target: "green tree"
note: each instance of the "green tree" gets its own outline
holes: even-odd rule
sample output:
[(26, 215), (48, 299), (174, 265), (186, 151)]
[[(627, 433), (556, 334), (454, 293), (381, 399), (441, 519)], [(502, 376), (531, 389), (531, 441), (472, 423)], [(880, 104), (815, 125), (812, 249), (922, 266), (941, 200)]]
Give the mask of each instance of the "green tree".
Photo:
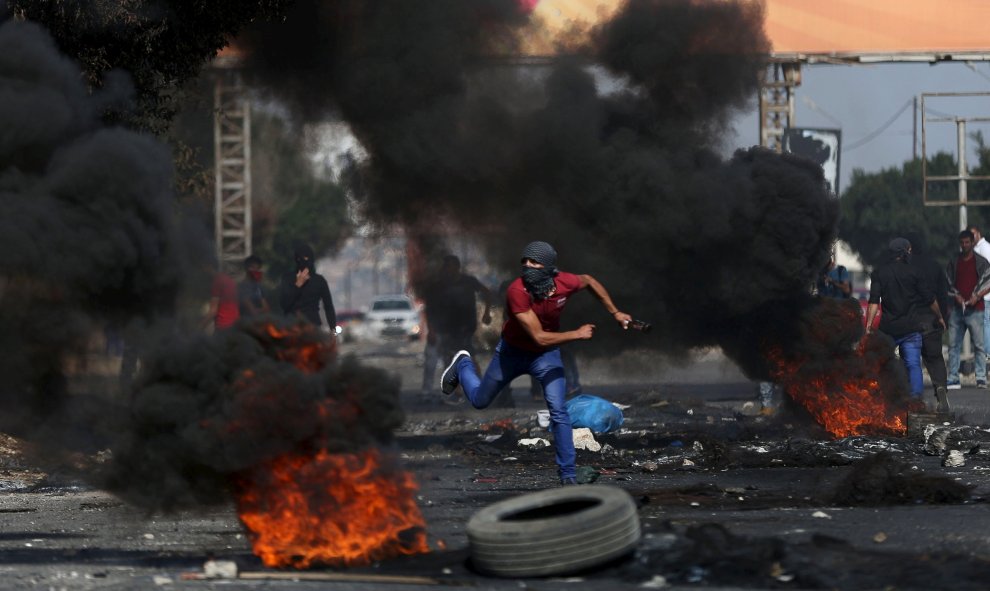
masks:
[(102, 86), (109, 72), (118, 68), (130, 74), (136, 90), (136, 111), (110, 115), (131, 126), (160, 134), (164, 133), (183, 98), (182, 85), (196, 77), (202, 68), (247, 24), (257, 19), (274, 17), (283, 13), (294, 0), (0, 0), (0, 22), (12, 17), (38, 22), (46, 27), (62, 52), (80, 63), (91, 87)]
[[(851, 183), (840, 199), (841, 215), (839, 225), (839, 237), (860, 255), (865, 264), (874, 266), (885, 261), (887, 257), (886, 248), (890, 239), (912, 233), (921, 236), (926, 242), (929, 255), (938, 261), (945, 261), (958, 247), (959, 207), (945, 206), (924, 206), (922, 195), (922, 166), (919, 158), (903, 163), (901, 168), (888, 168), (875, 173), (867, 173), (858, 169), (853, 172)], [(928, 161), (928, 174), (933, 175), (954, 175), (957, 170), (956, 160), (951, 154), (939, 152)], [(929, 186), (929, 200), (957, 200), (957, 188), (954, 182), (931, 182)], [(983, 208), (968, 208), (969, 222), (982, 223)], [(981, 156), (981, 167), (990, 161), (990, 157)]]
[(280, 117), (256, 109), (252, 124), (252, 175), (257, 215), (254, 230), (254, 251), (265, 260), (271, 277), (276, 277), (292, 269), (294, 265), (292, 254), (294, 243), (300, 241), (308, 243), (318, 255), (335, 250), (351, 232), (347, 198), (344, 190), (331, 177), (328, 171), (312, 162), (302, 138), (304, 134)]

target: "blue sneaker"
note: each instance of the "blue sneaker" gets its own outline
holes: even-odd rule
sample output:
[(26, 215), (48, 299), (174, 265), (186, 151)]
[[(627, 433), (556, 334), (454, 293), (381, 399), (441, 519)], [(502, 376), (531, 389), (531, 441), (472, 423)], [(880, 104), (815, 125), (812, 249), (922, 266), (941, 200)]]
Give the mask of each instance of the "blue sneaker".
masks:
[(959, 381), (949, 381), (947, 384), (946, 388), (949, 390), (957, 390), (961, 389), (961, 386)]

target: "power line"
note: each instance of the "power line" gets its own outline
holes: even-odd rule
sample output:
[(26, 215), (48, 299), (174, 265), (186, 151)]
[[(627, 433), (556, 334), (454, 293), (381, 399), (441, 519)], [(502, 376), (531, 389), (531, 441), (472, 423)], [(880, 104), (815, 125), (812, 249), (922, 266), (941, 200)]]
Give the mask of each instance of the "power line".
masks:
[(802, 95), (802, 100), (808, 107), (817, 112), (841, 128), (843, 123), (820, 107), (815, 101), (806, 95)]
[(972, 70), (972, 71), (986, 80), (990, 81), (990, 76), (980, 71), (970, 62), (964, 62), (965, 66)]
[(871, 132), (861, 139), (851, 144), (843, 146), (843, 150), (846, 152), (850, 151), (862, 146), (871, 141), (892, 125), (905, 110), (913, 104), (913, 98), (906, 101), (899, 110), (877, 129)]
[(928, 106), (926, 106), (924, 110), (926, 113), (934, 115), (939, 117), (955, 119), (958, 118), (958, 115), (951, 114), (943, 112)]

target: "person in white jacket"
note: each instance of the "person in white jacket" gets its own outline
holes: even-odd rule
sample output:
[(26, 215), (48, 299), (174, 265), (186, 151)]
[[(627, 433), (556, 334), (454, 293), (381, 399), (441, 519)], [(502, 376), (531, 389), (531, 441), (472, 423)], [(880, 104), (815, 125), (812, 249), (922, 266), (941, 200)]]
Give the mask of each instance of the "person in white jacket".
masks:
[[(967, 228), (973, 235), (975, 240), (974, 251), (979, 255), (990, 260), (990, 243), (982, 235), (981, 231), (977, 225), (971, 225)], [(984, 333), (984, 350), (988, 352), (987, 357), (990, 361), (990, 329), (990, 293), (984, 299), (983, 321)]]

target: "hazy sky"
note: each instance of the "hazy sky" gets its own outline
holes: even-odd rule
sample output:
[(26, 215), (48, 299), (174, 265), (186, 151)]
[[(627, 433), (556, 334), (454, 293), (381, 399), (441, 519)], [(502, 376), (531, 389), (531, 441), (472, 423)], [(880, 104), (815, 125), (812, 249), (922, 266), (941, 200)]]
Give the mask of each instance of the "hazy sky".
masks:
[[(963, 63), (943, 62), (932, 65), (926, 63), (854, 65), (815, 64), (802, 66), (802, 84), (797, 88), (795, 97), (796, 113), (794, 125), (798, 127), (841, 128), (843, 148), (840, 157), (840, 192), (847, 188), (853, 170), (858, 168), (870, 172), (901, 164), (912, 157), (913, 106), (909, 105), (884, 129), (880, 131), (914, 96), (934, 92), (990, 92), (990, 63), (971, 61), (971, 67)], [(925, 103), (929, 119), (947, 115), (990, 118), (990, 96), (975, 98), (928, 98)], [(754, 100), (753, 110), (738, 117), (735, 124), (736, 137), (728, 142), (728, 148), (745, 147), (759, 143), (757, 106)], [(956, 152), (956, 125), (952, 123), (930, 123), (928, 127), (927, 153), (931, 155), (938, 151)], [(981, 130), (990, 140), (990, 124), (969, 122), (967, 132)], [(917, 138), (919, 154), (921, 147), (920, 97)], [(969, 140), (968, 161), (974, 161), (973, 143)]]

